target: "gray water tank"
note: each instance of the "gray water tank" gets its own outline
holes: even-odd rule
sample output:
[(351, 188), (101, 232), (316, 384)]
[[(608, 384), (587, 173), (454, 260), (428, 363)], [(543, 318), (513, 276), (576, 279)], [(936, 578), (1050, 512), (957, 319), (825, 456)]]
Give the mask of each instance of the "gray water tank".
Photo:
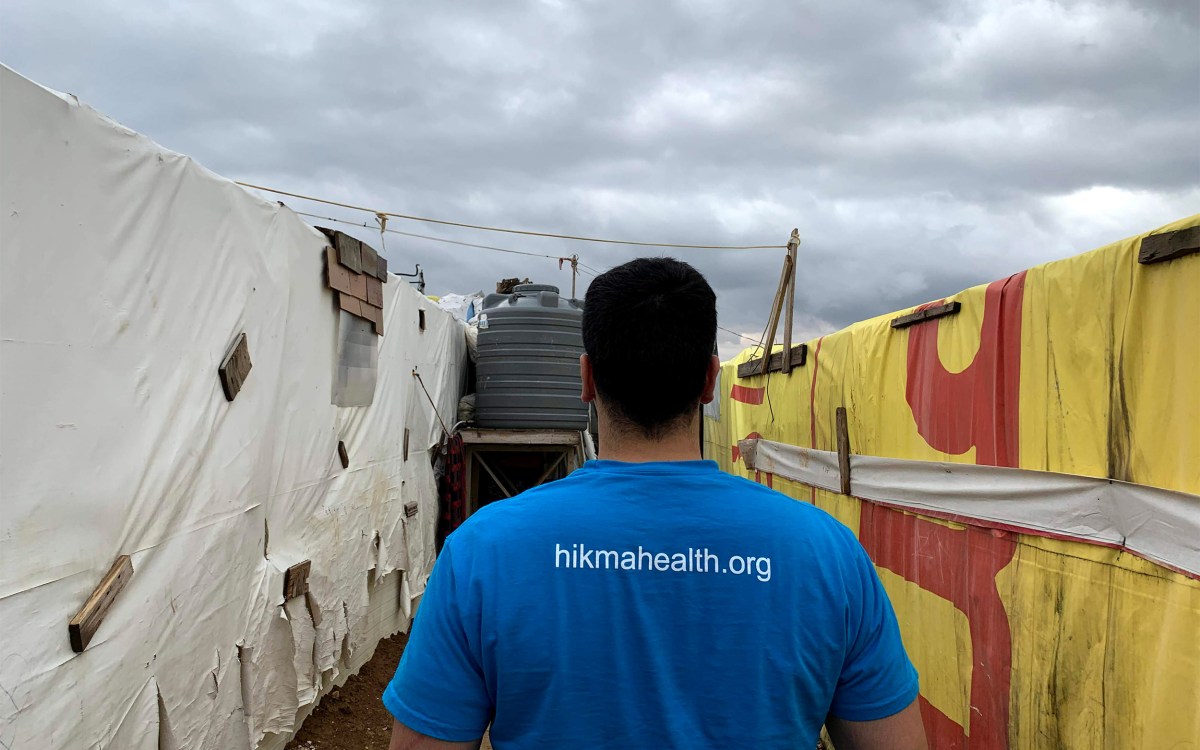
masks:
[(517, 285), (512, 294), (491, 294), (484, 298), (478, 334), (477, 365), (476, 425), (485, 428), (513, 428), (585, 430), (588, 425), (588, 406), (580, 400), (581, 386), (579, 359), (584, 350), (581, 331), (583, 305), (581, 301), (561, 298), (557, 287), (538, 284)]

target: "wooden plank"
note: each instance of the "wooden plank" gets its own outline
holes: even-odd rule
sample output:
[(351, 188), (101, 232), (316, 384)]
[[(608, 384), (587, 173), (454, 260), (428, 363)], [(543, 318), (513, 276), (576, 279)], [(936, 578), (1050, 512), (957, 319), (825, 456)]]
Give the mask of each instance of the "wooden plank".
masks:
[(364, 317), (363, 310), (364, 305), (361, 300), (348, 294), (341, 292), (335, 292), (340, 309), (358, 317)]
[(70, 642), (74, 652), (79, 653), (84, 651), (120, 592), (124, 589), (134, 572), (130, 555), (120, 555), (78, 612), (69, 621), (68, 626)]
[(370, 246), (365, 243), (360, 243), (361, 253), (361, 267), (362, 273), (372, 278), (378, 279), (378, 256), (375, 250)]
[(308, 578), (311, 571), (311, 560), (306, 560), (290, 567), (285, 571), (284, 582), (284, 598), (288, 600), (305, 594), (309, 591)]
[[(790, 352), (792, 348), (792, 339), (795, 297), (797, 253), (800, 242), (798, 228), (794, 228), (787, 244), (789, 256), (791, 260), (791, 276), (787, 288), (785, 329), (784, 334), (784, 351)], [(792, 366), (790, 357), (781, 357), (781, 371), (785, 374), (790, 374)]]
[(1150, 264), (1171, 260), (1200, 251), (1200, 225), (1175, 231), (1146, 236), (1141, 240), (1138, 261), (1142, 264)]
[(349, 279), (349, 287), (347, 293), (367, 303), (367, 277), (361, 274), (350, 274)]
[(383, 301), (382, 282), (375, 278), (369, 277), (365, 277), (367, 302), (373, 306), (382, 308), (384, 303)]
[(840, 492), (844, 495), (851, 495), (850, 452), (850, 443), (848, 431), (848, 417), (845, 407), (837, 407), (836, 414), (837, 446), (840, 478)]
[(219, 367), (219, 377), (227, 401), (232, 402), (240, 391), (252, 367), (252, 363), (249, 355), (247, 338), (244, 332), (241, 332)]
[(961, 310), (961, 303), (957, 301), (933, 306), (891, 320), (891, 327), (895, 329), (904, 328), (928, 320), (955, 314)]
[(364, 302), (361, 306), (362, 313), (362, 317), (373, 323), (375, 332), (379, 335), (383, 335), (383, 316), (382, 309)]
[(503, 492), (506, 498), (511, 498), (513, 494), (506, 485), (484, 459), (482, 453), (476, 453), (475, 458), (481, 466)]
[(348, 468), (349, 464), (349, 460), (348, 451), (344, 442), (339, 440), (338, 442), (337, 449), (340, 461), (343, 468)]
[[(757, 358), (743, 363), (738, 366), (737, 374), (739, 378), (744, 378), (762, 374), (762, 358)], [(799, 344), (792, 347), (791, 351), (790, 364), (791, 368), (800, 367), (806, 365), (807, 349), (807, 344)], [(779, 372), (783, 370), (783, 351), (772, 353), (767, 366), (767, 372)]]
[[(772, 304), (772, 308), (766, 330), (766, 340), (763, 349), (764, 355), (768, 355), (772, 352), (788, 281), (790, 277), (792, 260), (790, 255), (785, 255), (783, 268), (781, 274), (778, 288)], [(766, 374), (768, 363), (765, 358), (761, 362), (760, 374)]]
[(382, 283), (388, 283), (388, 260), (382, 255), (378, 255), (378, 263), (377, 267), (378, 271), (378, 276), (377, 276)]
[(326, 283), (333, 290), (349, 294), (351, 290), (351, 272), (337, 262), (336, 252), (332, 246), (327, 246), (325, 250), (326, 260), (325, 266), (326, 270)]
[(361, 244), (358, 240), (338, 231), (335, 240), (338, 262), (354, 274), (362, 274), (361, 249)]
[(577, 445), (581, 440), (579, 431), (567, 430), (527, 430), (505, 429), (477, 429), (461, 429), (460, 434), (466, 444), (500, 444), (545, 446), (554, 445)]

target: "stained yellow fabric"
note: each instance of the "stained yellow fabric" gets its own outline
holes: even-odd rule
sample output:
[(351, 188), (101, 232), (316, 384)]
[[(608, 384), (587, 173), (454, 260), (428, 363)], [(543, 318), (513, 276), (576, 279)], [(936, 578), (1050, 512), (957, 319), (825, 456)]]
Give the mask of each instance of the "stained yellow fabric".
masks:
[[(1142, 235), (1027, 271), (1021, 313), (1019, 467), (1110, 478), (1200, 494), (1200, 253), (1148, 266), (1136, 262)], [(1016, 748), (1200, 748), (1200, 582), (1117, 549), (1019, 534), (1014, 558), (994, 579), (1012, 631), (1008, 745)], [(756, 478), (731, 456), (737, 441), (755, 432), (769, 440), (835, 451), (835, 409), (845, 405), (854, 453), (912, 459), (974, 463), (975, 449), (951, 456), (931, 448), (919, 434), (905, 395), (909, 329), (893, 330), (889, 322), (903, 311), (857, 323), (808, 345), (808, 363), (790, 373), (739, 379), (735, 369), (755, 353), (747, 350), (723, 366), (720, 420), (705, 419), (706, 453), (728, 471)], [(956, 607), (887, 570), (881, 576), (894, 603), (906, 643), (922, 676), (922, 695), (970, 735), (971, 642)], [(958, 372), (969, 366), (979, 348), (986, 284), (946, 297), (962, 303), (960, 313), (939, 320), (938, 354), (947, 371)], [(813, 502), (859, 533), (861, 501), (775, 477), (773, 487), (803, 502)], [(729, 397), (733, 386), (766, 389), (762, 405), (747, 404)], [(1198, 214), (1153, 231), (1157, 233), (1200, 226)]]

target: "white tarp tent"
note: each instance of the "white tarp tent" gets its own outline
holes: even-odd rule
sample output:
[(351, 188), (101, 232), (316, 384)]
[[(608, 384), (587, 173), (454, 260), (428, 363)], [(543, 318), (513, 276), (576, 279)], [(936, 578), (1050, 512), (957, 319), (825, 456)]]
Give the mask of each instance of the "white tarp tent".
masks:
[[(321, 694), (365, 662), (379, 639), (405, 627), (432, 565), (438, 499), (429, 455), (442, 430), (412, 371), (417, 368), (445, 420), (454, 413), (464, 371), (462, 326), (401, 281), (384, 284), (385, 335), (379, 339), (378, 381), (371, 407), (331, 406), (339, 319), (321, 272), (326, 238), (286, 208), (259, 197), (77, 103), (0, 67), (0, 633), (0, 744), (3, 748), (240, 749), (282, 745)], [(134, 573), (82, 654), (71, 650), (67, 624), (119, 555), (131, 555)], [(244, 331), (253, 367), (237, 399), (226, 401), (216, 371), (231, 343)], [(310, 593), (284, 602), (284, 570), (311, 559)], [(337, 441), (349, 448), (350, 468), (342, 469)]]

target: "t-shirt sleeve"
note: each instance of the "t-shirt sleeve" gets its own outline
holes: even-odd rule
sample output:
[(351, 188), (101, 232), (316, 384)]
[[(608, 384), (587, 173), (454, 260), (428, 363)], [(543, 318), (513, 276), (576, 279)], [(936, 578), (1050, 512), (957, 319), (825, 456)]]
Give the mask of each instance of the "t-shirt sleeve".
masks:
[[(460, 742), (472, 741), (482, 736), (491, 717), (492, 706), (481, 665), (478, 638), (479, 628), (477, 608), (464, 601), (467, 591), (456, 575), (451, 540), (448, 540), (437, 560), (414, 619), (409, 639), (394, 677), (384, 692), (383, 703), (397, 720), (417, 732), (443, 741)], [(477, 635), (474, 641), (467, 635), (472, 632)]]
[(847, 574), (847, 590), (849, 601), (847, 624), (848, 647), (830, 711), (836, 717), (850, 721), (873, 721), (896, 714), (917, 698), (919, 688), (917, 673), (905, 652), (894, 611), (873, 564), (857, 540), (848, 534), (852, 561)]

